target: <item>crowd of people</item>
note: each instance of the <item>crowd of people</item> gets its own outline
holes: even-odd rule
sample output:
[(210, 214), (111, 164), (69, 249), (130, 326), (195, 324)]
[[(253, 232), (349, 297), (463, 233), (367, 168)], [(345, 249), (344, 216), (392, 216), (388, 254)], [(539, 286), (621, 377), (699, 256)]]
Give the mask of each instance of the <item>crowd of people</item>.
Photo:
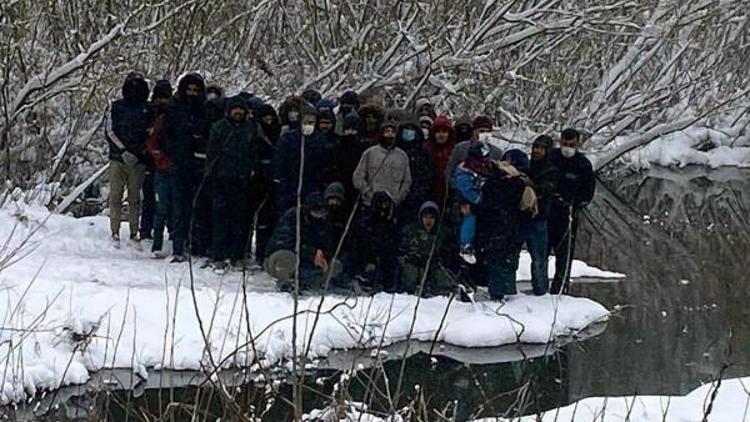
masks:
[[(302, 289), (317, 289), (325, 284), (364, 291), (417, 292), (440, 295), (464, 283), (487, 286), (492, 300), (516, 293), (516, 273), (524, 244), (531, 256), (533, 294), (564, 293), (569, 279), (580, 213), (594, 197), (595, 179), (590, 161), (579, 150), (582, 135), (574, 129), (565, 129), (557, 136), (539, 135), (534, 141), (529, 155), (521, 149), (503, 150), (491, 141), (494, 121), (486, 115), (453, 119), (438, 112), (427, 98), (418, 99), (413, 110), (386, 109), (375, 101), (348, 90), (337, 99), (323, 98), (314, 89), (285, 99), (277, 108), (246, 91), (227, 98), (220, 86), (207, 86), (199, 73), (187, 73), (179, 79), (175, 93), (169, 80), (157, 80), (151, 88), (142, 74), (130, 73), (122, 86), (122, 98), (112, 102), (106, 126), (110, 163), (110, 218), (112, 242), (119, 248), (124, 192), (127, 196), (130, 241), (139, 246), (142, 239), (152, 239), (152, 258), (165, 259), (165, 230), (172, 244), (171, 262), (183, 262), (188, 254), (220, 274), (232, 268), (242, 268), (253, 259), (278, 280), (281, 289), (290, 289), (296, 279)], [(556, 255), (556, 271), (551, 284), (547, 272), (549, 254)]]

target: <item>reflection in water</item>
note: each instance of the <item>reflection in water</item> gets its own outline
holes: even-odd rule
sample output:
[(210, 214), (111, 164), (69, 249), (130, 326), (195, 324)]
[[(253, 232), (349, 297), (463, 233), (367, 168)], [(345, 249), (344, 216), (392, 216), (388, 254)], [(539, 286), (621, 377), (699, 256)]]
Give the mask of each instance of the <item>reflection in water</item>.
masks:
[[(572, 294), (591, 297), (609, 308), (624, 305), (603, 334), (581, 343), (573, 343), (548, 356), (545, 351), (485, 350), (471, 355), (458, 349), (432, 358), (423, 352), (407, 359), (402, 406), (414, 397), (414, 385), (420, 385), (429, 408), (443, 409), (455, 403), (459, 422), (475, 416), (515, 415), (514, 408), (519, 392), (527, 391), (530, 398), (524, 413), (557, 407), (585, 397), (642, 394), (684, 394), (716, 376), (727, 358), (732, 365), (724, 376), (750, 375), (750, 318), (747, 260), (750, 250), (750, 171), (732, 169), (710, 172), (690, 168), (677, 172), (656, 169), (649, 174), (601, 183), (598, 196), (588, 211), (580, 237), (578, 256), (595, 265), (628, 274), (628, 279), (617, 283), (574, 283)], [(102, 395), (83, 387), (62, 390), (62, 405), (49, 416), (55, 420), (129, 420), (124, 409), (143, 408), (156, 415), (173, 399), (184, 404), (173, 408), (175, 420), (189, 420), (189, 410), (198, 390), (194, 387), (169, 390), (148, 389)], [(382, 364), (389, 383), (387, 389), (377, 368), (361, 370), (349, 387), (352, 399), (371, 403), (374, 409), (387, 410), (389, 405), (384, 399), (365, 394), (368, 379), (377, 378), (377, 390), (384, 391), (394, 387), (402, 362), (395, 360)], [(260, 408), (271, 405), (265, 420), (290, 420), (291, 408), (280, 399), (269, 404), (264, 389), (250, 385), (241, 388), (242, 403)], [(311, 374), (305, 404), (306, 410), (323, 406), (341, 372), (328, 370)], [(351, 355), (341, 354), (327, 363), (335, 368), (357, 367)], [(213, 415), (222, 415), (221, 402), (214, 396), (202, 396)], [(508, 362), (510, 356), (534, 357), (525, 361)], [(27, 415), (33, 414), (33, 404), (20, 409)], [(290, 398), (290, 386), (281, 384), (282, 392)]]
[(608, 190), (602, 185), (599, 197), (590, 210), (590, 223), (581, 238), (579, 255), (590, 262), (628, 274), (628, 281), (614, 284), (577, 284), (573, 293), (594, 298), (610, 308), (618, 304), (631, 306), (611, 321), (608, 331), (578, 347), (569, 348), (571, 401), (588, 396), (632, 394), (685, 394), (704, 382), (716, 377), (723, 362), (727, 360), (732, 364), (725, 376), (750, 375), (750, 325), (749, 321), (747, 259), (750, 249), (750, 172), (734, 169), (706, 172), (701, 169), (687, 169), (678, 173), (660, 170), (611, 183), (614, 187)]

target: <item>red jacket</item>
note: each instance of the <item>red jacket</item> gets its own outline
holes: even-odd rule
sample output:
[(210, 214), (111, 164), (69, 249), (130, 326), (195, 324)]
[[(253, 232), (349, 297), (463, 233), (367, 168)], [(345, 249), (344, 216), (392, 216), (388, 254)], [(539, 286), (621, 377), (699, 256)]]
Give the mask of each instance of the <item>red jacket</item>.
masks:
[(161, 174), (166, 174), (169, 170), (170, 163), (169, 159), (164, 152), (163, 152), (159, 143), (159, 138), (164, 125), (164, 116), (162, 113), (155, 121), (146, 143), (146, 149), (153, 159), (155, 168), (156, 171)]
[[(447, 181), (444, 176), (444, 173), (456, 143), (456, 135), (451, 120), (447, 116), (441, 115), (435, 118), (431, 127), (428, 145), (428, 149), (436, 169), (433, 185), (433, 189), (434, 197), (442, 207), (443, 202), (447, 191)], [(449, 138), (447, 142), (443, 144), (437, 144), (435, 137), (435, 132), (439, 129), (447, 130), (449, 134)]]

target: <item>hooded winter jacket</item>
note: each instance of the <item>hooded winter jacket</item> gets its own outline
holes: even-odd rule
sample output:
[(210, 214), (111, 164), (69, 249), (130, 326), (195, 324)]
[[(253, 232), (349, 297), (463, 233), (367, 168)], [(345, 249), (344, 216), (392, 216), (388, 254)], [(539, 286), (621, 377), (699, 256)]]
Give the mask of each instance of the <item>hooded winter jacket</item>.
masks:
[[(165, 119), (164, 135), (161, 139), (163, 143), (162, 148), (171, 159), (171, 168), (175, 171), (177, 176), (186, 175), (192, 170), (201, 168), (205, 164), (206, 152), (210, 131), (210, 125), (205, 106), (205, 85), (201, 76), (196, 73), (189, 73), (182, 77), (179, 82), (176, 99), (167, 111)], [(195, 99), (189, 98), (186, 93), (187, 87), (191, 84), (198, 85), (201, 89), (201, 94)]]
[(122, 162), (123, 153), (128, 152), (138, 158), (139, 162), (143, 162), (146, 150), (146, 141), (151, 127), (155, 118), (155, 109), (147, 102), (149, 93), (148, 83), (139, 75), (131, 74), (126, 79), (122, 87), (122, 98), (113, 102), (111, 106), (109, 119), (105, 124), (105, 133), (109, 146), (109, 159)]
[[(454, 148), (456, 144), (456, 134), (450, 120), (447, 116), (440, 115), (435, 118), (432, 125), (430, 133), (430, 138), (428, 142), (428, 150), (435, 166), (435, 173), (433, 179), (433, 196), (438, 202), (438, 204), (442, 204), (445, 197), (447, 185), (445, 175), (445, 171)], [(442, 144), (438, 144), (434, 137), (437, 130), (444, 130), (448, 131), (448, 141)]]
[[(431, 157), (425, 145), (425, 141), (422, 130), (414, 116), (410, 116), (400, 125), (397, 137), (397, 146), (403, 150), (409, 158), (409, 166), (412, 182), (408, 193), (401, 206), (404, 212), (411, 213), (417, 211), (424, 202), (431, 198), (436, 170)], [(414, 138), (409, 141), (405, 140), (403, 136), (405, 130), (414, 131)], [(410, 218), (414, 214), (408, 214)]]
[(231, 97), (227, 102), (225, 117), (212, 126), (207, 156), (208, 164), (206, 171), (207, 175), (218, 178), (230, 178), (249, 179), (258, 164), (257, 146), (258, 142), (258, 130), (256, 124), (252, 121), (233, 122), (229, 117), (231, 109), (239, 107), (247, 110), (246, 102), (238, 97)]
[(428, 232), (422, 224), (421, 219), (423, 212), (432, 212), (439, 218), (440, 212), (437, 204), (431, 201), (427, 201), (421, 206), (417, 216), (417, 222), (405, 227), (402, 234), (402, 239), (399, 250), (402, 258), (404, 262), (415, 265), (419, 267), (424, 267), (428, 260), (433, 244), (437, 241), (431, 263), (432, 266), (439, 264), (444, 257), (448, 257), (448, 236), (446, 230), (436, 222), (434, 227)]

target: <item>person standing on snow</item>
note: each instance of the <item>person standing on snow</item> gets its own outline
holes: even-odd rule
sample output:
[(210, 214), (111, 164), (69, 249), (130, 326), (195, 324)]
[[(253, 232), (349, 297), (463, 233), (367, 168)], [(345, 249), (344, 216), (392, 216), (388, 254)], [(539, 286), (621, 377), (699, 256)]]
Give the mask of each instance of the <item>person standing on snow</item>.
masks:
[[(165, 151), (164, 144), (165, 137), (163, 134), (165, 115), (172, 98), (172, 86), (168, 80), (160, 80), (155, 83), (152, 93), (152, 103), (155, 108), (157, 116), (150, 135), (147, 141), (147, 150), (154, 164), (154, 185), (156, 204), (153, 228), (153, 241), (151, 253), (152, 258), (158, 259), (165, 258), (162, 250), (163, 246), (164, 230), (170, 219), (173, 200), (169, 173), (170, 169), (170, 161)], [(168, 227), (173, 227), (170, 223)]]
[(246, 102), (238, 97), (228, 98), (226, 117), (218, 122), (212, 127), (208, 153), (208, 164), (206, 169), (212, 188), (212, 198), (213, 234), (212, 239), (214, 272), (225, 273), (228, 260), (235, 266), (241, 266), (249, 241), (243, 235), (243, 231), (238, 229), (250, 216), (239, 204), (246, 203), (247, 186), (257, 165), (257, 156), (258, 130), (255, 122), (247, 119), (248, 110)]
[(460, 211), (463, 216), (459, 235), (460, 249), (459, 254), (465, 262), (472, 265), (476, 263), (476, 257), (474, 247), (474, 243), (476, 231), (476, 217), (471, 208), (480, 205), (482, 187), (490, 173), (492, 164), (488, 156), (489, 150), (486, 144), (476, 143), (471, 146), (467, 159), (458, 165), (452, 182), (459, 194)]
[[(206, 215), (202, 210), (210, 206), (204, 193), (209, 191), (203, 180), (205, 168), (205, 153), (209, 135), (210, 123), (207, 116), (205, 105), (205, 85), (202, 77), (196, 73), (188, 73), (179, 80), (176, 98), (165, 114), (164, 141), (166, 155), (170, 158), (170, 182), (172, 186), (172, 196), (174, 200), (172, 206), (171, 236), (173, 244), (173, 255), (172, 262), (183, 262), (185, 258), (185, 248), (190, 237), (192, 237), (191, 254), (199, 255), (201, 250), (205, 251), (207, 238), (206, 231)], [(191, 222), (194, 218), (196, 223), (191, 227)], [(195, 196), (200, 188), (200, 195)], [(192, 209), (195, 201), (196, 209)]]
[(127, 187), (128, 195), (130, 240), (135, 243), (139, 243), (139, 221), (141, 206), (141, 191), (146, 167), (145, 162), (146, 141), (154, 119), (154, 111), (148, 103), (149, 89), (147, 82), (141, 74), (133, 72), (127, 75), (122, 88), (122, 98), (113, 102), (110, 108), (110, 116), (105, 125), (105, 135), (109, 145), (110, 173), (110, 197), (109, 201), (111, 238), (115, 246), (119, 248), (122, 205), (124, 191)]
[(261, 266), (265, 257), (265, 248), (272, 235), (277, 220), (281, 211), (277, 211), (277, 199), (276, 188), (272, 175), (272, 159), (280, 137), (281, 126), (275, 110), (271, 105), (265, 104), (253, 118), (260, 127), (257, 148), (259, 164), (251, 182), (251, 192), (249, 202), (252, 208), (249, 213), (251, 219), (257, 217), (255, 229), (256, 261)]
[(575, 249), (580, 214), (594, 197), (596, 182), (592, 164), (584, 154), (578, 151), (581, 144), (581, 136), (577, 130), (570, 128), (561, 131), (560, 148), (552, 151), (550, 158), (551, 163), (559, 169), (559, 179), (556, 190), (553, 195), (549, 220), (549, 250), (554, 251), (556, 258), (555, 274), (550, 291), (553, 294), (567, 293), (570, 277), (570, 272)]
[(406, 153), (409, 159), (409, 168), (412, 181), (407, 196), (400, 205), (398, 211), (398, 223), (401, 228), (414, 222), (420, 208), (425, 202), (431, 198), (435, 169), (431, 156), (425, 146), (425, 139), (415, 116), (408, 114), (398, 128), (397, 146)]
[(370, 146), (368, 142), (362, 137), (363, 131), (363, 123), (359, 117), (355, 115), (351, 115), (344, 118), (343, 129), (343, 135), (339, 137), (339, 141), (334, 151), (330, 179), (332, 181), (341, 183), (345, 190), (345, 210), (350, 211), (354, 207), (358, 193), (357, 189), (353, 186), (353, 175), (358, 165), (363, 154)]
[(370, 206), (372, 199), (376, 192), (385, 192), (393, 202), (394, 207), (398, 207), (406, 198), (412, 183), (409, 156), (402, 150), (396, 146), (397, 124), (391, 121), (383, 123), (381, 130), (380, 143), (367, 149), (363, 154), (352, 178), (354, 187), (361, 192), (362, 203), (366, 206)]
[(432, 189), (432, 196), (437, 201), (438, 205), (442, 207), (445, 201), (448, 183), (445, 177), (445, 171), (453, 150), (456, 144), (456, 134), (450, 120), (447, 116), (440, 115), (434, 119), (430, 132), (430, 136), (427, 144), (427, 148), (430, 154), (435, 167)]
[(474, 144), (480, 142), (488, 146), (489, 150), (488, 155), (489, 159), (498, 161), (502, 159), (503, 151), (496, 146), (490, 143), (491, 135), (490, 133), (493, 129), (493, 122), (491, 118), (487, 116), (477, 116), (473, 121), (473, 136), (471, 140), (458, 143), (453, 150), (445, 170), (445, 176), (449, 181), (453, 179), (453, 176), (459, 163), (466, 160), (470, 147)]
[(283, 135), (277, 146), (272, 163), (273, 178), (276, 185), (278, 197), (278, 210), (285, 210), (296, 206), (300, 179), (300, 164), (303, 159), (302, 146), (304, 142), (304, 163), (301, 184), (301, 195), (303, 199), (312, 192), (321, 192), (325, 187), (325, 176), (329, 171), (333, 150), (336, 144), (327, 139), (315, 129), (318, 117), (316, 110), (309, 105), (305, 105), (300, 110), (301, 127)]
[(531, 257), (531, 263), (532, 285), (534, 294), (539, 296), (546, 294), (549, 288), (548, 267), (548, 219), (551, 211), (552, 197), (556, 189), (559, 177), (559, 171), (551, 162), (550, 157), (553, 146), (553, 139), (546, 135), (541, 135), (533, 141), (530, 168), (528, 174), (534, 185), (538, 203), (538, 214), (534, 217), (525, 215), (522, 222), (521, 235), (522, 241), (526, 243), (527, 249)]

